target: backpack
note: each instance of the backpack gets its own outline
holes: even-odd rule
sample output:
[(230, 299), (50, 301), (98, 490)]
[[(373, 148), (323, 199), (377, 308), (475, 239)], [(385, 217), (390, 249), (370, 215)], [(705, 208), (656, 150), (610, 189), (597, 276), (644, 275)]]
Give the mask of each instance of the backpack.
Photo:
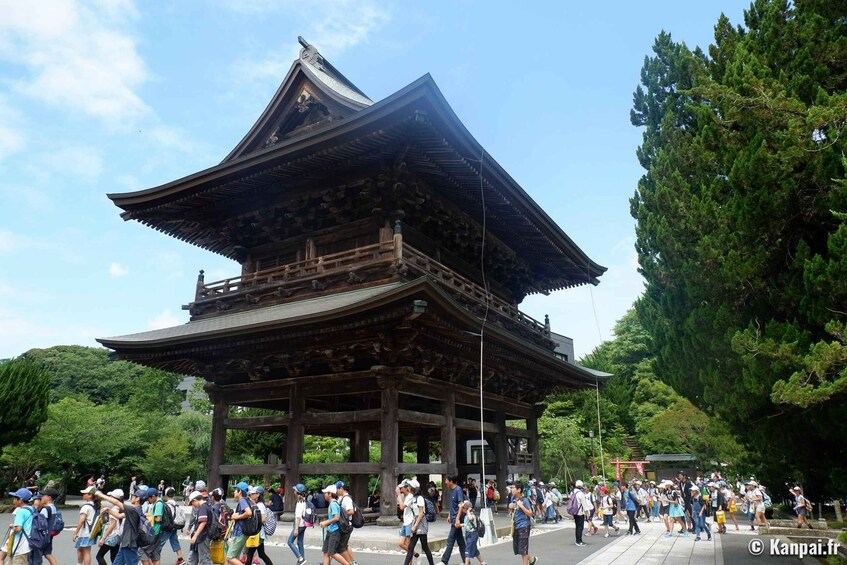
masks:
[(249, 500), (247, 500), (251, 513), (251, 514), (248, 518), (241, 520), (241, 533), (249, 537), (259, 533), (262, 527), (261, 519), (261, 515), (256, 504)]
[(141, 548), (153, 545), (157, 540), (152, 527), (140, 508), (134, 507), (138, 516), (138, 523), (136, 535), (136, 545)]
[(352, 531), (353, 527), (349, 517), (344, 509), (339, 505), (339, 518), (338, 525), (341, 533), (346, 534)]
[(65, 526), (65, 523), (61, 512), (57, 509), (52, 512), (51, 518), (48, 520), (50, 523), (50, 533), (52, 537), (54, 537), (61, 533)]
[(580, 515), (580, 505), (578, 500), (578, 496), (575, 490), (571, 495), (566, 508), (567, 513), (573, 516)]
[[(352, 527), (357, 529), (364, 526), (364, 518), (362, 513), (357, 504), (352, 499), (349, 495), (344, 495), (349, 498), (353, 506), (353, 514), (349, 517)], [(342, 512), (344, 512), (343, 507), (342, 508)]]
[(808, 513), (812, 513), (813, 509), (813, 503), (808, 499), (805, 496), (803, 497), (804, 505)]
[(483, 521), (477, 517), (475, 520), (476, 525), (476, 529), (477, 535), (481, 538), (485, 536), (486, 531), (486, 527)]
[(210, 506), (208, 519), (209, 537), (210, 541), (222, 541), (225, 536), (230, 513), (229, 509), (225, 504), (221, 503), (217, 509)]
[(276, 514), (272, 511), (266, 507), (265, 512), (265, 522), (263, 526), (264, 532), (266, 536), (272, 536), (276, 530), (277, 524)]
[(316, 515), (316, 507), (311, 499), (307, 499), (305, 503), (305, 509), (303, 517), (303, 521), (306, 526), (311, 528), (314, 524)]
[[(174, 514), (173, 521), (175, 530), (180, 531), (184, 529), (186, 522), (185, 514), (175, 501), (173, 502), (172, 507)], [(165, 506), (168, 506), (167, 502)]]
[(771, 498), (765, 491), (761, 491), (762, 496), (763, 498), (763, 502), (765, 507), (768, 508), (772, 507), (772, 502)]
[(27, 508), (32, 514), (30, 535), (26, 535), (26, 532), (22, 530), (29, 543), (30, 547), (40, 550), (45, 549), (51, 541), (51, 537), (47, 519), (42, 513), (36, 512), (34, 508), (28, 506)]
[(172, 505), (164, 502), (163, 507), (163, 512), (161, 518), (160, 526), (162, 531), (170, 532), (176, 530), (175, 523), (175, 518), (176, 508)]
[(435, 522), (437, 519), (436, 508), (431, 498), (425, 498), (425, 517), (428, 522)]

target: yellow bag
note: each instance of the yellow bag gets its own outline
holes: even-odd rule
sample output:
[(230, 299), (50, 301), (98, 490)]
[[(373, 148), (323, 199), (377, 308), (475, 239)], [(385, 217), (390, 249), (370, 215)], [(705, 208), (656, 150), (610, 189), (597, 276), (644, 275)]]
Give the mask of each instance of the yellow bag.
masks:
[(248, 537), (246, 543), (246, 548), (258, 548), (260, 544), (260, 534), (256, 534)]
[(729, 507), (729, 511), (733, 513), (737, 512), (737, 505), (734, 501), (732, 502), (731, 502)]
[(221, 539), (217, 541), (210, 541), (210, 557), (213, 564), (220, 565), (224, 565), (225, 559), (224, 543)]
[(6, 550), (5, 550), (7, 555), (12, 555), (14, 537), (12, 527), (11, 525), (8, 532), (8, 536), (6, 546)]
[(89, 538), (93, 540), (99, 536), (103, 528), (103, 517), (100, 513), (95, 519), (91, 527), (89, 534)]
[(725, 524), (726, 522), (726, 518), (725, 511), (721, 510), (717, 510), (715, 513), (715, 518), (717, 523), (720, 524)]

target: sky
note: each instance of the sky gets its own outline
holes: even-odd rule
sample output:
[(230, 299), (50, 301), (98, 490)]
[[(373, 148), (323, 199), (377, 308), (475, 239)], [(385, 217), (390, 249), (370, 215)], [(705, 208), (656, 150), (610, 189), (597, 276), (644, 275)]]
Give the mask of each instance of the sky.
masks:
[(237, 264), (133, 222), (124, 222), (106, 194), (133, 191), (160, 185), (218, 164), (254, 124), (299, 54), (299, 34), (372, 99), (379, 101), (429, 72), (460, 119), (481, 144), (592, 259), (609, 268), (598, 285), (527, 297), (520, 309), (539, 320), (548, 314), (554, 331), (573, 337), (578, 358), (613, 336), (612, 327), (644, 290), (637, 263), (629, 201), (643, 172), (635, 156), (642, 132), (630, 124), (629, 113), (645, 56), (659, 31), (667, 29), (675, 40), (706, 48), (713, 40), (713, 27), (722, 11), (737, 25), (750, 1), (681, 2), (666, 0), (579, 2), (570, 0), (521, 2), (471, 0), (443, 1), (324, 0), (308, 3), (285, 0), (181, 0), (177, 2), (118, 0), (0, 0), (0, 358), (15, 357), (32, 348), (66, 344), (97, 345), (94, 339), (183, 324), (189, 320), (181, 306), (192, 300), (198, 269), (211, 281), (240, 274)]

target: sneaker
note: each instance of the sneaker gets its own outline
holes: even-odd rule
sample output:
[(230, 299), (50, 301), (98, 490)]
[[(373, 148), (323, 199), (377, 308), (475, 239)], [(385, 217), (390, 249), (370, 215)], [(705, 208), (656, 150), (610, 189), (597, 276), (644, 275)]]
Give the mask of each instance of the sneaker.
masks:
[(667, 532), (665, 535), (665, 537), (671, 538), (673, 536), (672, 532)]
[(535, 565), (537, 561), (537, 556), (533, 556), (531, 560), (530, 561), (530, 565)]
[(606, 533), (605, 532), (604, 537), (607, 538), (609, 537), (609, 533)]
[(711, 534), (709, 537), (708, 535), (707, 541), (712, 541), (712, 539)]
[(701, 541), (701, 538), (698, 536), (696, 536), (694, 541), (697, 542)]
[(185, 560), (182, 558), (178, 558), (175, 565), (183, 565), (185, 564)]
[(682, 533), (683, 537), (689, 537), (690, 533), (687, 531), (686, 530), (683, 534)]
[(587, 544), (583, 542), (580, 542), (576, 544), (578, 546), (583, 547), (581, 546), (586, 546)]

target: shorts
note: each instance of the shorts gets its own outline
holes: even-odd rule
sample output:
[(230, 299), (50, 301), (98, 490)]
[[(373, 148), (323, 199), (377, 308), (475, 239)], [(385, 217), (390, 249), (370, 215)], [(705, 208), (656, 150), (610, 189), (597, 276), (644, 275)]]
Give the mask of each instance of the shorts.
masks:
[(236, 559), (240, 558), (241, 554), (244, 549), (246, 542), (248, 536), (242, 534), (237, 536), (230, 537), (228, 541), (226, 555), (227, 559)]
[(756, 513), (764, 513), (765, 511), (765, 506), (763, 503), (759, 503), (761, 504), (756, 505), (755, 510)]
[(11, 565), (28, 565), (29, 559), (29, 553), (17, 555), (14, 555), (11, 559)]
[(52, 555), (53, 545), (53, 540), (54, 539), (50, 538), (45, 547), (44, 547), (41, 552), (43, 557), (44, 556)]
[(322, 548), (322, 553), (332, 555), (339, 553), (338, 549), (340, 541), (340, 536), (341, 534), (339, 530), (336, 530), (332, 532), (328, 532), (324, 540)]
[(139, 560), (144, 561), (148, 560), (155, 562), (160, 560), (161, 551), (162, 547), (159, 543), (159, 536), (157, 535), (154, 542), (150, 546), (138, 548), (138, 554)]
[(82, 548), (96, 546), (97, 544), (97, 538), (92, 539), (88, 537), (78, 537), (74, 545), (75, 548)]
[(659, 510), (660, 515), (665, 516), (667, 516), (669, 513), (669, 506), (660, 506), (660, 512)]
[(608, 514), (603, 516), (603, 522), (604, 526), (614, 526), (614, 517), (612, 514)]
[(528, 555), (530, 531), (529, 527), (524, 527), (520, 528), (516, 528), (513, 537), (513, 545), (514, 555)]
[(805, 516), (807, 515), (807, 511), (805, 507), (801, 507), (796, 510), (798, 516)]
[(348, 550), (349, 544), (349, 540), (352, 533), (352, 529), (350, 532), (345, 533), (341, 533), (337, 549), (337, 553), (343, 553)]
[(402, 537), (411, 537), (411, 525), (404, 525), (400, 528), (399, 532), (399, 536)]
[(466, 535), (465, 542), (466, 546), (465, 551), (466, 558), (471, 559), (478, 557), (480, 553), (478, 549), (478, 543), (479, 537), (476, 532), (471, 532)]

